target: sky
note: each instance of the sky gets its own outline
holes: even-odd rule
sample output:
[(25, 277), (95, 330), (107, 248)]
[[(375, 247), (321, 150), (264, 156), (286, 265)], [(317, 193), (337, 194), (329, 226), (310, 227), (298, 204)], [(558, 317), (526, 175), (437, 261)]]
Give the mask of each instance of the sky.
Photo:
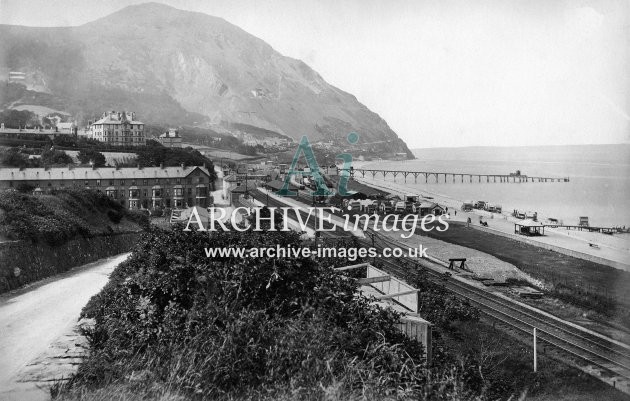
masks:
[[(420, 147), (547, 145), (613, 143), (630, 143), (630, 0), (434, 0), (211, 0), (165, 0), (160, 2), (182, 9), (201, 12), (223, 18), (267, 42), (282, 54), (303, 60), (318, 72), (330, 83), (356, 96), (358, 100), (385, 119), (393, 130), (412, 148)], [(71, 26), (84, 24), (140, 1), (130, 0), (0, 0), (0, 23), (33, 26)]]

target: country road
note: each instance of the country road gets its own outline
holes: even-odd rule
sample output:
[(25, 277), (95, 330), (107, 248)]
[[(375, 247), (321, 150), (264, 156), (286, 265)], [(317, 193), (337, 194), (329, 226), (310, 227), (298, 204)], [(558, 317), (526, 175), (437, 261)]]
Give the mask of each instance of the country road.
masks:
[(24, 383), (24, 369), (40, 356), (49, 352), (52, 344), (73, 330), (82, 309), (89, 299), (105, 285), (112, 270), (129, 256), (126, 253), (81, 266), (61, 275), (44, 280), (29, 287), (0, 297), (0, 400), (39, 400), (48, 398), (45, 390), (37, 389), (36, 383)]

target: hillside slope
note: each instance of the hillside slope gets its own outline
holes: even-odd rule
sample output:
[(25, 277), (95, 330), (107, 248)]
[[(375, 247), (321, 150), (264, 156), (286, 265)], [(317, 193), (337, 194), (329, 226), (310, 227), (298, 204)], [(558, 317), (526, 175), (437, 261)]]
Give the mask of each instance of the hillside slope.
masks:
[[(199, 124), (203, 122), (217, 124), (241, 123), (270, 130), (295, 138), (307, 135), (313, 140), (326, 139), (342, 145), (348, 132), (359, 132), (363, 143), (380, 142), (383, 151), (408, 152), (407, 147), (389, 127), (385, 121), (362, 104), (352, 95), (330, 85), (316, 72), (303, 62), (283, 56), (266, 43), (222, 19), (154, 3), (128, 7), (106, 17), (78, 27), (58, 28), (36, 28), (16, 26), (0, 26), (0, 79), (6, 78), (9, 71), (25, 71), (30, 90), (48, 93), (65, 105), (66, 109), (84, 121), (109, 109), (131, 108), (143, 119), (155, 123)], [(8, 99), (0, 99), (0, 106), (28, 102), (23, 99)]]

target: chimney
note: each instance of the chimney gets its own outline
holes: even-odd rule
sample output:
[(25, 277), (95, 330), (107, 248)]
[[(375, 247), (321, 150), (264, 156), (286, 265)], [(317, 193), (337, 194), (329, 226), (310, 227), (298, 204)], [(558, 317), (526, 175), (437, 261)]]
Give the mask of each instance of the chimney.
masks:
[(68, 170), (72, 170), (72, 169), (74, 165), (72, 163), (68, 163), (67, 166)]
[(140, 169), (141, 171), (142, 167), (138, 162), (137, 167), (139, 171)]
[(162, 163), (160, 163), (160, 169), (164, 169), (164, 164)]
[(185, 164), (183, 163), (180, 164), (182, 169), (186, 168), (185, 167)]

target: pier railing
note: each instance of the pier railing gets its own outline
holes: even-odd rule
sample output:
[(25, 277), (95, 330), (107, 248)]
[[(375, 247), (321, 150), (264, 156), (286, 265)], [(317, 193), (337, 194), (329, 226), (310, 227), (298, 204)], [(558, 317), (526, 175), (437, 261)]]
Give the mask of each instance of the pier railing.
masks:
[[(452, 183), (461, 182), (467, 182), (471, 183), (476, 182), (480, 183), (483, 182), (517, 183), (538, 182), (570, 182), (569, 177), (549, 177), (507, 174), (478, 174), (464, 173), (424, 171), (389, 170), (379, 169), (365, 169), (361, 168), (339, 169), (338, 167), (337, 172), (344, 171), (349, 171), (350, 176), (355, 177), (358, 173), (363, 178), (367, 177), (375, 178), (380, 175), (385, 179), (389, 175), (395, 180), (397, 176), (402, 176), (406, 181), (409, 176), (414, 177), (414, 182), (418, 182), (418, 177), (424, 177), (426, 183), (433, 182), (437, 183), (441, 182), (448, 183), (450, 177)], [(443, 176), (443, 180), (439, 179)]]

